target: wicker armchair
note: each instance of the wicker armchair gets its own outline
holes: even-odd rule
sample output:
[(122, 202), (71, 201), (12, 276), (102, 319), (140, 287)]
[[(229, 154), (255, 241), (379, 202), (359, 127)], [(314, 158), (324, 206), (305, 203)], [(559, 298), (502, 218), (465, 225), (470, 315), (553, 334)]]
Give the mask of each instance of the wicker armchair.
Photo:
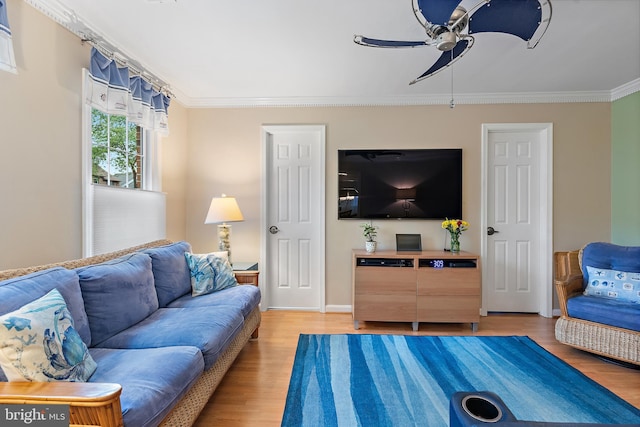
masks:
[(582, 271), (580, 265), (581, 251), (555, 252), (555, 284), (561, 311), (561, 316), (556, 323), (555, 330), (555, 337), (560, 342), (588, 352), (629, 363), (640, 365), (640, 332), (611, 326), (576, 318), (570, 317), (567, 310), (567, 302), (571, 297), (581, 294), (583, 283)]

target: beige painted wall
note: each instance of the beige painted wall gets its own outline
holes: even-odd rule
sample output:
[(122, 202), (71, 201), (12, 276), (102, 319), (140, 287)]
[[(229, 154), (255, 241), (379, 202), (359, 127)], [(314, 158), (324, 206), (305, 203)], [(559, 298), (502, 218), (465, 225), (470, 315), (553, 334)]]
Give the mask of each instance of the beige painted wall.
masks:
[[(610, 240), (610, 103), (579, 104), (460, 105), (451, 111), (447, 106), (399, 107), (196, 109), (189, 110), (189, 137), (187, 209), (187, 238), (197, 251), (212, 250), (216, 244), (215, 226), (203, 224), (210, 197), (224, 192), (237, 197), (246, 221), (233, 224), (232, 244), (235, 261), (258, 260), (260, 241), (260, 129), (262, 124), (325, 124), (327, 128), (326, 260), (327, 302), (329, 306), (351, 305), (350, 283), (351, 273), (350, 250), (363, 245), (359, 225), (361, 221), (337, 220), (337, 150), (341, 148), (388, 148), (463, 147), (463, 215), (471, 224), (471, 229), (463, 234), (463, 250), (480, 252), (480, 223), (481, 123), (552, 122), (554, 126), (554, 250), (577, 248), (591, 240)], [(439, 221), (414, 221), (375, 221), (380, 227), (378, 237), (380, 249), (394, 248), (396, 232), (421, 232), (425, 248), (440, 249), (445, 238)]]
[[(90, 45), (80, 43), (80, 39), (23, 1), (8, 0), (8, 10), (18, 71), (17, 75), (0, 71), (0, 269), (42, 264), (82, 257), (82, 220), (81, 153), (82, 69), (89, 66)], [(170, 120), (171, 136), (163, 141), (163, 188), (167, 193), (167, 236), (175, 241), (186, 237), (185, 203), (186, 172), (187, 110), (175, 101), (170, 108)]]
[(187, 165), (188, 116), (186, 108), (179, 103), (174, 101), (169, 108), (170, 133), (168, 137), (163, 138), (160, 144), (161, 156), (162, 191), (166, 193), (167, 207), (166, 215), (167, 227), (166, 233), (167, 238), (174, 241), (186, 240), (187, 174), (186, 176)]
[(65, 30), (24, 2), (16, 0), (8, 0), (9, 17), (14, 36), (14, 47), (18, 71), (18, 76), (0, 71), (0, 269), (81, 257), (81, 101), (82, 67), (88, 66), (89, 48), (82, 45), (77, 37)]

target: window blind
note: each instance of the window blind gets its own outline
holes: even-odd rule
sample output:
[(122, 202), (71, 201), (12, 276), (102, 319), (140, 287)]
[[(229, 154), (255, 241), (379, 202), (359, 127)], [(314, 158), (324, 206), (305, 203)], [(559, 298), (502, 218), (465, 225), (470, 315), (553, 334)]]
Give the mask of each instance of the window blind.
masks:
[(147, 242), (166, 238), (166, 194), (159, 192), (125, 189), (110, 186), (90, 185), (88, 190), (92, 192), (93, 220), (91, 250), (91, 255), (97, 255), (125, 248), (142, 244)]

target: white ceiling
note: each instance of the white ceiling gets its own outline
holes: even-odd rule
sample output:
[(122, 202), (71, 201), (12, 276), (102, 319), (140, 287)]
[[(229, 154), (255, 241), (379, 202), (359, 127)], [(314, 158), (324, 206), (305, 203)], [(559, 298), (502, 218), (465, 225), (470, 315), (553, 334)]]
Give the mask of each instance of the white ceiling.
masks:
[[(169, 0), (161, 3), (156, 0), (39, 0), (34, 3), (62, 5), (109, 42), (170, 85), (172, 93), (186, 106), (283, 105), (323, 105), (449, 103), (452, 73), (447, 70), (414, 85), (407, 84), (433, 64), (440, 54), (434, 47), (410, 49), (378, 49), (359, 46), (352, 41), (354, 34), (400, 40), (424, 40), (424, 31), (412, 13), (411, 0)], [(547, 32), (535, 49), (527, 50), (525, 42), (513, 36), (489, 33), (478, 34), (472, 49), (452, 67), (456, 102), (484, 102), (488, 99), (568, 100), (607, 97), (622, 86), (640, 84), (640, 0), (552, 0), (553, 16)], [(476, 2), (463, 0), (462, 4), (468, 8)]]

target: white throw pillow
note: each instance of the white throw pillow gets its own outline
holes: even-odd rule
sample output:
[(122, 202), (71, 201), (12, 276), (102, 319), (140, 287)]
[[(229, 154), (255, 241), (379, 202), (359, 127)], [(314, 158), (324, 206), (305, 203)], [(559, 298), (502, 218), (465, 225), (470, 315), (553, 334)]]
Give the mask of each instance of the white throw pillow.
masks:
[(588, 282), (584, 291), (584, 295), (608, 298), (619, 301), (640, 304), (640, 273), (606, 269), (586, 266), (588, 274)]
[(87, 381), (97, 367), (86, 346), (74, 328), (74, 322), (63, 298), (58, 290), (54, 289), (42, 297), (16, 310), (0, 317), (0, 365), (9, 381), (36, 381), (40, 382), (59, 381)]
[(196, 296), (203, 295), (219, 291), (226, 288), (238, 285), (232, 268), (228, 260), (215, 255), (215, 253), (203, 254), (194, 254), (186, 252), (185, 255), (190, 271), (192, 290), (192, 296)]

